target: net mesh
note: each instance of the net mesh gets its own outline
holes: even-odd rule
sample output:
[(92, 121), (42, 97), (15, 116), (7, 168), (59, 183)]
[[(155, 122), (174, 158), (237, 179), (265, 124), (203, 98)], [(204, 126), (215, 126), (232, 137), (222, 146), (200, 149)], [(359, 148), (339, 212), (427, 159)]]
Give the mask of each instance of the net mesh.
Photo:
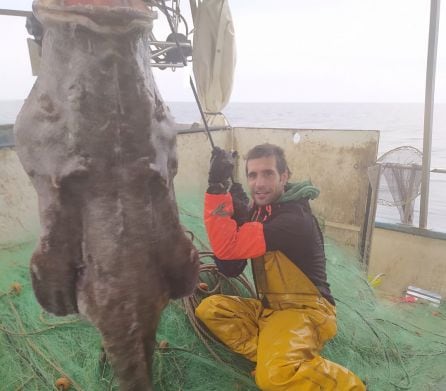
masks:
[(409, 146), (402, 146), (387, 152), (380, 157), (377, 162), (380, 166), (381, 179), (379, 183), (378, 203), (388, 206), (396, 206), (400, 215), (401, 222), (408, 224), (412, 223), (414, 206), (416, 197), (420, 194), (420, 189), (422, 173), (422, 153), (416, 148)]
[[(405, 303), (401, 301), (378, 298), (352, 255), (327, 239), (326, 246), (328, 275), (337, 304), (338, 320), (338, 335), (326, 345), (322, 355), (351, 369), (366, 381), (369, 390), (446, 390), (446, 334), (445, 330), (446, 312), (445, 306), (437, 308), (423, 303)], [(100, 334), (91, 326), (76, 316), (58, 318), (44, 313), (35, 300), (29, 278), (28, 265), (34, 244), (23, 244), (15, 249), (0, 249), (0, 390), (45, 390), (58, 389), (55, 385), (57, 379), (65, 377), (71, 380), (73, 390), (119, 390), (110, 367), (102, 358)], [(218, 344), (200, 339), (187, 316), (187, 309), (182, 301), (173, 301), (164, 312), (158, 329), (157, 340), (160, 344), (156, 350), (153, 371), (156, 390), (188, 390), (192, 391), (257, 390), (252, 377), (253, 364), (226, 350)], [(193, 233), (197, 246), (206, 252), (207, 244), (201, 216), (202, 198), (184, 197), (179, 199), (182, 222)], [(211, 344), (217, 358), (207, 348), (205, 342)]]

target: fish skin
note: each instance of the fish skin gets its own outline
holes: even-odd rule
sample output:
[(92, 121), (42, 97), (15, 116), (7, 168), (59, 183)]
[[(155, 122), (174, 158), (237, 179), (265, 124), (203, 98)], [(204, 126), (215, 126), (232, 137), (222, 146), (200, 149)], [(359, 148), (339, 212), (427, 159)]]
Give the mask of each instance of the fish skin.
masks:
[[(191, 295), (197, 283), (199, 264), (197, 251), (181, 227), (173, 190), (173, 179), (177, 171), (176, 140), (173, 120), (158, 91), (150, 67), (148, 36), (151, 28), (150, 17), (141, 12), (141, 0), (125, 1), (139, 7), (132, 9), (88, 6), (85, 12), (78, 4), (75, 12), (69, 7), (65, 9), (62, 0), (43, 0), (34, 3), (34, 10), (44, 29), (41, 66), (38, 78), (23, 106), (15, 125), (16, 149), (22, 164), (37, 192), (41, 225), (40, 240), (31, 258), (30, 266), (33, 288), (38, 301), (47, 312), (62, 316), (79, 312), (94, 324), (102, 334), (104, 347), (118, 379), (121, 391), (152, 391), (151, 370), (156, 331), (161, 313), (171, 299)], [(118, 33), (112, 27), (121, 12)], [(114, 0), (109, 3), (115, 6), (120, 1)]]

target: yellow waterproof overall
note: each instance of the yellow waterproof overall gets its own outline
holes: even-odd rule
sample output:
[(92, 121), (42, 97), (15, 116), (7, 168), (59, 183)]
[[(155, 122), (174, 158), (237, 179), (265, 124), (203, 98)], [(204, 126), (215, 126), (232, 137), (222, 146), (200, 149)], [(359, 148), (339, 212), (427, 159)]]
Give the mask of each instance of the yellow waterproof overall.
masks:
[(264, 391), (310, 391), (323, 390), (356, 391), (365, 390), (365, 386), (355, 374), (342, 366), (322, 358), (319, 353), (327, 341), (336, 335), (336, 308), (328, 302), (301, 270), (279, 251), (265, 253), (264, 257), (258, 258), (252, 261), (254, 275), (260, 300), (220, 295), (214, 295), (204, 299), (196, 309), (196, 315), (208, 328), (216, 336), (232, 350), (257, 363), (255, 379), (259, 388)]

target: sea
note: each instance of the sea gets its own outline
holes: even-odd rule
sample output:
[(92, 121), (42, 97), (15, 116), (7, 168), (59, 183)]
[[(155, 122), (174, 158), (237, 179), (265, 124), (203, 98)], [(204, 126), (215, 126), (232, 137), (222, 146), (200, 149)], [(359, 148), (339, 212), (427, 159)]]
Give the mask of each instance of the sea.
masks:
[[(423, 103), (291, 103), (287, 102), (259, 103), (238, 102), (230, 104), (222, 111), (231, 126), (312, 129), (329, 129), (380, 130), (380, 137), (378, 157), (398, 147), (409, 146), (422, 150), (423, 146), (424, 108)], [(434, 231), (446, 232), (446, 173), (431, 173), (429, 199), (428, 228)], [(434, 110), (431, 163), (431, 169), (446, 169), (446, 103), (437, 103)], [(178, 124), (200, 122), (200, 114), (195, 102), (167, 102)], [(400, 224), (399, 214), (396, 207), (391, 205), (391, 197), (388, 193), (383, 199), (388, 202), (378, 204), (376, 221)], [(13, 123), (24, 101), (0, 101), (0, 125)], [(414, 226), (418, 226), (420, 197), (415, 198)]]

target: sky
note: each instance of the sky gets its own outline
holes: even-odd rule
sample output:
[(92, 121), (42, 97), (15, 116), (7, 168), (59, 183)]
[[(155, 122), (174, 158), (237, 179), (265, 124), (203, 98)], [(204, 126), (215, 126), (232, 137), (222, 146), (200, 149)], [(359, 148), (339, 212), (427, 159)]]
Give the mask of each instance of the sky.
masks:
[[(339, 0), (229, 0), (234, 22), (237, 50), (237, 62), (231, 102), (424, 102), (430, 0)], [(35, 79), (31, 74), (26, 41), (25, 18), (6, 16), (0, 16), (0, 100), (21, 99), (26, 98)], [(154, 71), (157, 83), (165, 100), (170, 101), (194, 101), (188, 80), (192, 70), (190, 66), (185, 69)], [(436, 82), (435, 102), (446, 103), (446, 5), (441, 5)], [(31, 9), (32, 0), (0, 0), (0, 8)], [(160, 14), (160, 20), (155, 22), (155, 30), (158, 39), (165, 39), (167, 32), (164, 20)], [(183, 0), (181, 4), (184, 9), (188, 9), (189, 1)]]

